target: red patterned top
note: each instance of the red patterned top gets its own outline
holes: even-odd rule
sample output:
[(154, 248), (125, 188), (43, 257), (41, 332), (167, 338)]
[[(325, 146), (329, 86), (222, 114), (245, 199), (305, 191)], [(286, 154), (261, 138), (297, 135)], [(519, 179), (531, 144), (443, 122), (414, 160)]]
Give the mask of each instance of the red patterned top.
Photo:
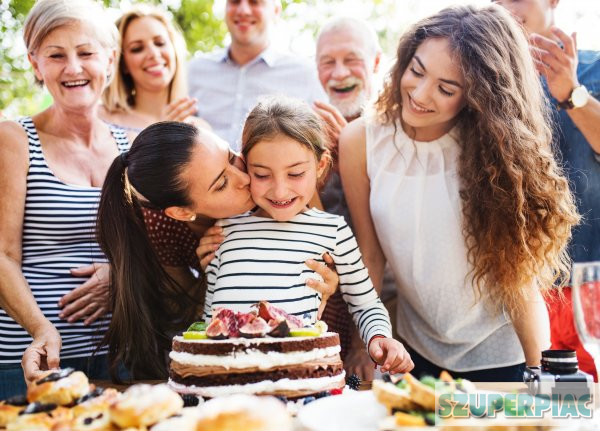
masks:
[(142, 208), (145, 224), (149, 239), (163, 266), (184, 267), (190, 266), (199, 270), (199, 260), (196, 255), (195, 251), (198, 245), (199, 240), (191, 229), (183, 222), (171, 218), (165, 215), (162, 210)]
[[(159, 258), (161, 264), (165, 266), (180, 267), (190, 266), (200, 271), (199, 261), (195, 251), (198, 245), (199, 240), (185, 222), (175, 220), (165, 215), (162, 210), (142, 208), (145, 223), (150, 241)], [(323, 314), (322, 318), (328, 325), (330, 331), (339, 333), (342, 351), (341, 356), (345, 358), (351, 343), (351, 336), (354, 324), (339, 289), (329, 300)]]

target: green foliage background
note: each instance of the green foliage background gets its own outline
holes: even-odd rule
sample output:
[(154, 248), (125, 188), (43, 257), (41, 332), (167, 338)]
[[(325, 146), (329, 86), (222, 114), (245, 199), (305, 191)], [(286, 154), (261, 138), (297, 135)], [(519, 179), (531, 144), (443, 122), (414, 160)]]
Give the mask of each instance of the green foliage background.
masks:
[[(491, 0), (282, 0), (283, 11), (279, 29), (287, 31), (290, 50), (299, 55), (310, 55), (306, 47), (314, 47), (314, 37), (320, 25), (330, 16), (348, 14), (361, 17), (369, 21), (378, 34), (386, 59), (393, 58), (399, 34), (411, 23), (417, 19), (435, 12), (451, 3), (471, 3), (487, 5)], [(12, 117), (36, 113), (48, 106), (52, 101), (48, 93), (34, 84), (34, 80), (22, 41), (22, 23), (35, 0), (0, 0), (0, 116)], [(217, 46), (223, 46), (226, 39), (227, 30), (222, 18), (225, 0), (101, 0), (117, 17), (120, 10), (125, 10), (133, 3), (155, 3), (169, 11), (183, 32), (189, 53), (210, 51)], [(597, 36), (597, 24), (600, 20), (600, 0), (568, 0), (560, 3), (556, 11), (557, 25), (565, 25), (566, 32), (577, 31), (579, 48), (600, 50), (600, 40)], [(276, 38), (285, 40), (278, 34)]]
[[(20, 42), (23, 21), (36, 0), (0, 0), (0, 29), (1, 33), (0, 48), (0, 113), (10, 105), (11, 109), (21, 114), (33, 113), (50, 104), (51, 100), (49, 95), (33, 84), (34, 80), (28, 61), (22, 50), (17, 48)], [(189, 54), (199, 51), (206, 52), (223, 45), (227, 30), (224, 22), (212, 12), (214, 0), (182, 0), (178, 1), (158, 0), (150, 0), (143, 3), (152, 3), (161, 5), (171, 13), (174, 20), (182, 30), (186, 41)], [(130, 2), (118, 0), (103, 0), (105, 6), (118, 9), (127, 7)], [(290, 3), (299, 3), (301, 0), (284, 0), (282, 3), (284, 11)]]

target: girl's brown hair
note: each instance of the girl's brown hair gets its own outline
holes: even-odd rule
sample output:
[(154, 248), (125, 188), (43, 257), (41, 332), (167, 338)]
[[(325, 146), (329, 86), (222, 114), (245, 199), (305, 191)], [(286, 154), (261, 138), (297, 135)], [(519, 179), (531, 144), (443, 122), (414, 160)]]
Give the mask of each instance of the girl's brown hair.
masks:
[(480, 8), (465, 6), (447, 8), (413, 25), (400, 39), (396, 61), (375, 106), (380, 122), (400, 127), (402, 105), (400, 81), (419, 45), (429, 38), (446, 38), (452, 54), (462, 70), (465, 79), (464, 94), (466, 106), (458, 115), (456, 126), (461, 153), (459, 165), (463, 219), (463, 233), (468, 249), (468, 258), (473, 267), (471, 275), (478, 295), (490, 300), (493, 305), (506, 307), (511, 312), (518, 311), (533, 289), (546, 290), (558, 281), (568, 280), (569, 264), (566, 248), (572, 227), (579, 219), (567, 181), (552, 155), (551, 121), (546, 99), (534, 66), (523, 31), (503, 8), (493, 4)]
[[(322, 157), (329, 157), (329, 151), (326, 145), (326, 135), (322, 121), (309, 106), (305, 101), (284, 96), (274, 96), (264, 98), (257, 104), (247, 116), (242, 133), (242, 154), (247, 158), (249, 152), (258, 142), (274, 140), (278, 135), (284, 135), (307, 147), (315, 156), (316, 160), (320, 161)], [(320, 180), (326, 179), (327, 169), (321, 175)]]

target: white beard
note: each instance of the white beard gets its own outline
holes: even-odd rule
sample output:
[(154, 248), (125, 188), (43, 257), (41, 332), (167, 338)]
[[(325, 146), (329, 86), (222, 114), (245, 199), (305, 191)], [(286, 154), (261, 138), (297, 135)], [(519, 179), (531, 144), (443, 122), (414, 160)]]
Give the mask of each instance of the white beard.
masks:
[[(351, 77), (343, 81), (329, 80), (326, 87), (330, 99), (330, 103), (337, 108), (344, 117), (349, 118), (355, 117), (361, 115), (362, 111), (368, 100), (367, 93), (363, 84), (360, 80), (354, 77)], [(354, 85), (358, 85), (354, 92), (358, 91), (354, 98), (345, 100), (346, 99), (338, 99), (338, 94), (331, 88), (334, 87), (338, 88), (351, 86)]]
[(366, 96), (366, 91), (362, 88), (353, 100), (336, 100), (332, 98), (331, 102), (340, 112), (345, 118), (351, 118), (356, 117), (361, 115), (364, 107), (369, 99)]

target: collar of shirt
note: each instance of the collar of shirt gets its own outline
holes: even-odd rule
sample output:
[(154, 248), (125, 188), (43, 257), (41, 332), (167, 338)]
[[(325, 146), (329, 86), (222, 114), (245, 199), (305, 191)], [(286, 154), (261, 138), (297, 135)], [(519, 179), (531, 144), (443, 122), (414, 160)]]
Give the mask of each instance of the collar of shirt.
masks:
[[(272, 67), (275, 65), (277, 60), (280, 56), (276, 49), (269, 45), (265, 50), (254, 59), (245, 65), (245, 67), (256, 63), (262, 60), (267, 66)], [(229, 46), (221, 50), (220, 50), (214, 58), (216, 62), (225, 62), (239, 67), (231, 58), (229, 55), (230, 46)]]

